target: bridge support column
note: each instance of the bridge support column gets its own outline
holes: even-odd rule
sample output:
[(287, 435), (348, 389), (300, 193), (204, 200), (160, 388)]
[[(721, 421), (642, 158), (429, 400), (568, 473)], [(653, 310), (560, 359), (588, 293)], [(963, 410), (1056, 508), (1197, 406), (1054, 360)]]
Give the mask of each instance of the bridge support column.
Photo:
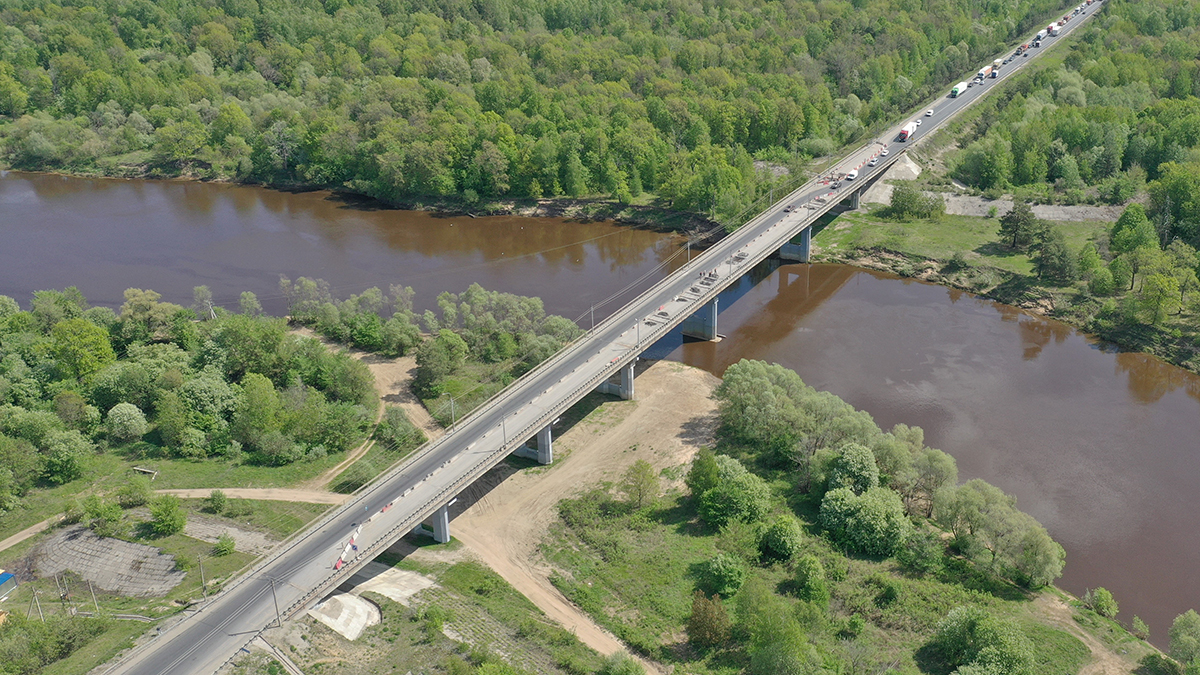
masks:
[(547, 425), (536, 434), (535, 441), (536, 446), (523, 445), (514, 450), (512, 454), (519, 457), (535, 460), (540, 464), (544, 465), (551, 464), (553, 460), (552, 439), (551, 425)]
[(703, 340), (712, 341), (717, 339), (718, 298), (714, 299), (682, 322), (681, 327), (683, 335)]
[(779, 255), (782, 260), (806, 263), (810, 261), (811, 245), (811, 226), (803, 229), (799, 235), (800, 239), (799, 243), (789, 243), (782, 246), (779, 251)]
[(619, 396), (624, 400), (633, 400), (635, 396), (634, 381), (634, 368), (637, 359), (635, 359), (621, 369), (620, 374), (620, 385), (612, 382), (606, 382), (602, 383), (597, 387), (596, 391), (603, 394), (610, 394)]
[(448, 543), (450, 539), (448, 509), (448, 505), (440, 508), (436, 511), (433, 517), (433, 538), (439, 543)]
[(860, 208), (860, 204), (861, 190), (856, 190), (851, 193), (849, 201), (849, 209), (856, 209)]

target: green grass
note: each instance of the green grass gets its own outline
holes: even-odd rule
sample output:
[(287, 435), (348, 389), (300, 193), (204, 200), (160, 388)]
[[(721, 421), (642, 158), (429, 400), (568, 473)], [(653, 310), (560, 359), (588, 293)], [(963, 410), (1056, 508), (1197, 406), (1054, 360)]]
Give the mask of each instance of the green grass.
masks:
[(1030, 620), (1021, 623), (1021, 628), (1035, 648), (1035, 671), (1041, 675), (1076, 675), (1082, 666), (1090, 660), (1091, 654), (1087, 646), (1079, 639), (1065, 631)]
[(192, 512), (202, 512), (205, 517), (225, 520), (236, 526), (248, 526), (268, 531), (277, 538), (282, 539), (297, 531), (332, 507), (327, 504), (319, 504), (262, 500), (229, 499), (225, 512), (221, 514), (211, 514), (204, 510), (205, 500), (182, 500), (183, 504)]
[(42, 671), (42, 675), (81, 675), (90, 671), (110, 659), (122, 650), (132, 645), (134, 639), (150, 628), (150, 624), (128, 620), (112, 620), (110, 626), (102, 633), (66, 658), (49, 665)]
[[(882, 249), (918, 257), (944, 261), (961, 252), (972, 265), (982, 265), (1017, 274), (1028, 275), (1033, 273), (1033, 264), (1028, 255), (1008, 248), (999, 241), (997, 219), (970, 216), (946, 215), (936, 220), (901, 222), (882, 219), (877, 206), (868, 210), (842, 214), (820, 233), (814, 241), (829, 254), (846, 254), (857, 249)], [(1098, 222), (1055, 222), (1063, 232), (1071, 249), (1076, 251), (1085, 243), (1094, 239), (1108, 224)]]
[[(437, 422), (446, 428), (452, 424), (452, 415), (455, 420), (461, 419), (493, 395), (501, 390), (514, 378), (507, 374), (514, 364), (508, 363), (487, 364), (474, 362), (467, 362), (439, 384), (443, 394), (438, 397), (420, 400)], [(453, 411), (449, 400), (451, 396), (454, 400)]]

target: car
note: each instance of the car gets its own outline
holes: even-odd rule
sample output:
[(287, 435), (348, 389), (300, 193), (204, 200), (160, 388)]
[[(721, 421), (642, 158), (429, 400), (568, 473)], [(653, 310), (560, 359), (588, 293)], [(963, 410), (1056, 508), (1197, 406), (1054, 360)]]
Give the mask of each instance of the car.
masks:
[(1029, 54), (1027, 53), (1023, 54), (1024, 59), (1025, 58), (1028, 58)]
[(925, 112), (925, 117), (932, 117), (934, 113), (933, 109), (930, 109)]
[(878, 158), (873, 158), (868, 162), (868, 166), (872, 167), (877, 166), (878, 162)]
[(917, 126), (920, 126), (921, 124), (922, 123), (920, 118), (914, 120), (914, 124)]
[(975, 85), (975, 81), (972, 81), (967, 84), (968, 88), (970, 88), (974, 86)]
[(793, 209), (792, 208), (789, 204), (788, 206), (785, 206), (783, 210), (785, 212), (789, 212)]
[(887, 156), (889, 153), (888, 149), (885, 148), (881, 150), (880, 155), (881, 156)]
[(841, 181), (836, 181), (838, 182), (833, 183), (831, 187), (836, 190), (837, 189), (839, 189), (842, 185)]

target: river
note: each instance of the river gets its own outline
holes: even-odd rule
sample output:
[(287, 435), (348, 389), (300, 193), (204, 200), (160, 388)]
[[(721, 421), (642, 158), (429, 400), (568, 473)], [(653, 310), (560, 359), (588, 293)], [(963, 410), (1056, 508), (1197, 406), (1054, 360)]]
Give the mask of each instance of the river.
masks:
[[(1035, 516), (1068, 551), (1068, 564), (1060, 585), (1077, 594), (1101, 584), (1115, 593), (1126, 624), (1135, 613), (1148, 622), (1159, 645), (1173, 616), (1200, 603), (1200, 534), (1195, 525), (1194, 485), (1200, 473), (1200, 378), (1146, 355), (1117, 352), (1068, 326), (953, 290), (844, 266), (763, 264), (720, 299), (720, 343), (681, 342), (677, 334), (655, 346), (650, 355), (677, 359), (718, 374), (741, 358), (765, 359), (797, 370), (805, 381), (870, 412), (884, 429), (901, 422), (924, 427), (926, 442), (955, 456), (963, 480), (979, 476), (1018, 496), (1019, 507)], [(190, 304), (193, 285), (208, 284), (218, 303), (234, 307), (241, 290), (255, 291), (269, 311), (283, 312), (279, 275), (323, 277), (341, 297), (374, 285), (405, 284), (416, 288), (419, 307), (433, 306), (437, 292), (462, 290), (473, 281), (495, 290), (543, 297), (547, 310), (587, 322), (590, 307), (626, 288), (641, 289), (670, 271), (682, 241), (679, 237), (602, 223), (511, 217), (446, 217), (346, 203), (321, 192), (291, 194), (256, 188), (181, 182), (96, 180), (11, 173), (0, 175), (0, 291), (27, 306), (33, 290), (77, 285), (94, 303), (117, 306), (126, 287), (153, 288), (175, 303)], [(597, 321), (618, 306), (626, 295), (596, 309)]]

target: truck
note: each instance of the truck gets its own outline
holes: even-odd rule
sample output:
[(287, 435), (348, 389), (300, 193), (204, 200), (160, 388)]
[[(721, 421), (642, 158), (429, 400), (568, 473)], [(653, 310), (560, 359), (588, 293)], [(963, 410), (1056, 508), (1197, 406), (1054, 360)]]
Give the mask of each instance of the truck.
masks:
[(991, 75), (994, 70), (992, 66), (986, 66), (979, 70), (977, 74), (975, 79), (982, 81), (986, 78)]
[(953, 87), (950, 93), (950, 98), (955, 98), (966, 91), (968, 87), (968, 83), (964, 81), (965, 82), (961, 82)]
[(1059, 36), (1061, 29), (1061, 24), (1056, 24), (1051, 28), (1050, 32), (1051, 36)]
[(916, 122), (910, 122), (902, 128), (899, 134), (899, 141), (905, 142), (911, 138), (915, 134), (917, 127)]
[(999, 77), (999, 72), (1003, 61), (1000, 59), (995, 59), (992, 65), (992, 69), (990, 77), (995, 78)]
[(1035, 42), (1039, 42), (1045, 38), (1048, 34), (1046, 30), (1041, 30), (1034, 38)]

